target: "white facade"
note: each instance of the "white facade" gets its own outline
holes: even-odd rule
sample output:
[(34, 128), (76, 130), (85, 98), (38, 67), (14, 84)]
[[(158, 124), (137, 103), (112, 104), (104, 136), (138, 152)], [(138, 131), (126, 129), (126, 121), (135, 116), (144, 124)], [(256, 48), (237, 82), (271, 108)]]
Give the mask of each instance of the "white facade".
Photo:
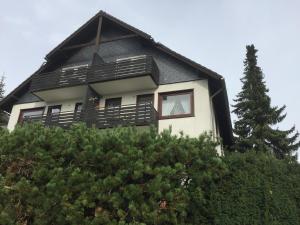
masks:
[[(107, 98), (122, 97), (122, 105), (136, 104), (137, 100), (137, 95), (148, 94), (154, 94), (154, 106), (157, 111), (158, 109), (158, 99), (159, 93), (187, 90), (193, 90), (194, 100), (194, 116), (181, 118), (163, 119), (158, 120), (158, 130), (160, 132), (171, 127), (173, 134), (178, 134), (182, 131), (183, 133), (192, 137), (196, 137), (205, 132), (211, 132), (215, 135), (217, 135), (214, 113), (209, 94), (208, 81), (206, 80), (197, 80), (195, 81), (183, 82), (179, 83), (160, 85), (156, 89), (132, 92), (113, 95), (102, 96), (99, 102), (99, 107), (101, 108), (105, 106), (105, 101)], [(8, 129), (12, 131), (17, 123), (21, 110), (40, 107), (45, 107), (44, 115), (46, 114), (48, 106), (55, 105), (62, 105), (61, 112), (70, 111), (74, 111), (76, 103), (84, 101), (81, 99), (74, 99), (74, 100), (50, 102), (37, 102), (13, 105), (13, 107), (8, 125)]]

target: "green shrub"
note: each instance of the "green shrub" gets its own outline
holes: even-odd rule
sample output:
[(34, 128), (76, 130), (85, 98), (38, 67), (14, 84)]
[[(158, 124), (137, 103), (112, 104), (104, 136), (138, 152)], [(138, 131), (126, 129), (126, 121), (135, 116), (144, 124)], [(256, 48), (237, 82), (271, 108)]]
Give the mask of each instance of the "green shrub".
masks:
[[(189, 204), (196, 198), (198, 202), (203, 202), (205, 186), (218, 176), (214, 171), (222, 170), (222, 165), (215, 151), (215, 143), (211, 142), (207, 136), (202, 136), (197, 139), (171, 136), (169, 130), (160, 135), (153, 129), (148, 132), (138, 132), (132, 128), (115, 129), (105, 132), (94, 129), (89, 129), (84, 126), (75, 126), (69, 130), (65, 130), (58, 128), (45, 128), (40, 125), (27, 125), (16, 129), (11, 133), (3, 133), (0, 139), (1, 171), (0, 180), (1, 214), (0, 224), (53, 224), (178, 224), (187, 224)], [(191, 188), (196, 182), (203, 182), (203, 187)], [(163, 208), (164, 200), (168, 204)], [(199, 176), (202, 170), (204, 175)]]
[(257, 153), (254, 151), (247, 153), (233, 153), (224, 158), (224, 162), (228, 167), (229, 173), (221, 179), (216, 190), (212, 193), (213, 197), (211, 203), (214, 209), (214, 218), (215, 224), (234, 225), (246, 224), (249, 225), (295, 225), (300, 224), (300, 165), (293, 160), (278, 160), (272, 154)]
[(154, 128), (146, 132), (140, 132), (132, 128), (121, 128), (103, 131), (87, 128), (83, 125), (76, 125), (68, 130), (57, 128), (45, 128), (40, 124), (17, 127), (13, 132), (0, 131), (0, 225), (53, 225), (74, 225), (119, 224), (230, 224), (288, 224), (295, 225), (299, 224), (300, 194), (300, 169), (297, 163), (290, 161), (280, 161), (269, 155), (252, 153), (242, 154), (233, 154), (220, 158), (215, 151), (216, 143), (212, 142), (209, 136), (203, 135), (196, 139), (183, 136), (172, 136), (168, 130), (159, 135)]

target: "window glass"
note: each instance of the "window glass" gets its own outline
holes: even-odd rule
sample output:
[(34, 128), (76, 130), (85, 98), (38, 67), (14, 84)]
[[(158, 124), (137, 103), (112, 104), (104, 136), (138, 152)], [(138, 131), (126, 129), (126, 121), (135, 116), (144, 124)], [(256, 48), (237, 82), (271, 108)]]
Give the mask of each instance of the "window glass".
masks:
[(49, 106), (48, 109), (48, 115), (56, 115), (60, 113), (61, 109), (61, 105), (57, 105), (53, 106)]
[(138, 95), (137, 98), (137, 105), (151, 105), (149, 104), (153, 105), (154, 99), (154, 94), (146, 94), (144, 95)]
[(83, 104), (81, 103), (76, 103), (75, 108), (75, 112), (77, 113), (82, 111), (82, 108)]
[(43, 109), (38, 109), (36, 110), (24, 111), (23, 114), (23, 119), (25, 117), (34, 116), (38, 116), (43, 114)]
[(184, 116), (188, 116), (193, 114), (192, 109), (192, 103), (193, 105), (192, 98), (192, 91), (188, 91), (186, 92), (170, 93), (166, 94), (162, 94), (160, 95), (161, 103), (160, 108), (161, 106), (161, 117), (169, 117)]
[(38, 108), (34, 109), (27, 109), (21, 110), (19, 121), (20, 122), (22, 122), (24, 119), (29, 118), (36, 118), (42, 116), (44, 111), (44, 108)]
[(121, 105), (121, 98), (109, 98), (111, 99), (106, 99), (105, 103), (105, 107), (108, 108), (120, 107)]

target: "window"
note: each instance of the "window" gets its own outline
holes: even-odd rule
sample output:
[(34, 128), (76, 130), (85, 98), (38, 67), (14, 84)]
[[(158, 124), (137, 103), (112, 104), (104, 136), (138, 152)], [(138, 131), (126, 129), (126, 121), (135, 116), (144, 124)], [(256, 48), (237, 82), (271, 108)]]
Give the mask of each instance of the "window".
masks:
[(18, 121), (20, 123), (22, 123), (24, 120), (32, 118), (32, 119), (36, 119), (41, 118), (44, 112), (44, 107), (40, 107), (42, 108), (37, 108), (25, 109), (21, 110), (20, 113)]
[(137, 95), (137, 103), (138, 107), (140, 105), (153, 105), (154, 99), (154, 94), (146, 94), (142, 95)]
[(82, 109), (83, 104), (81, 103), (76, 103), (75, 108), (75, 113), (79, 113), (83, 110)]
[(194, 116), (194, 107), (193, 90), (187, 90), (185, 91), (180, 91), (164, 93), (160, 93), (159, 96), (159, 109), (160, 119), (176, 118), (180, 118), (185, 117)]
[(57, 105), (53, 106), (49, 106), (48, 109), (47, 115), (49, 116), (54, 115), (58, 115), (60, 113), (61, 109), (61, 105)]
[(48, 108), (46, 120), (46, 125), (50, 125), (56, 123), (58, 123), (61, 110), (61, 105), (56, 105), (52, 106), (49, 106)]
[(111, 99), (106, 99), (105, 104), (105, 108), (111, 108), (120, 107), (121, 105), (121, 98), (109, 98)]

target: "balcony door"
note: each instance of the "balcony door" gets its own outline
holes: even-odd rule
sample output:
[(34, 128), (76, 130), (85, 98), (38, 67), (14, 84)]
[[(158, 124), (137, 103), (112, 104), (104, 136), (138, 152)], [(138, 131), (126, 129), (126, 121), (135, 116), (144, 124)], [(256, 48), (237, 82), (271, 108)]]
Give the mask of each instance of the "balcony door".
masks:
[(83, 103), (80, 102), (75, 104), (74, 114), (73, 118), (74, 122), (79, 122), (81, 118), (82, 114), (82, 111)]
[(121, 106), (121, 102), (122, 98), (121, 97), (119, 98), (112, 98), (106, 99), (105, 104), (105, 108), (119, 108)]
[(154, 94), (146, 94), (144, 95), (138, 95), (137, 98), (137, 104), (136, 111), (137, 109), (136, 116), (136, 123), (139, 124), (145, 123), (147, 121), (151, 120), (152, 116), (153, 116), (152, 113), (154, 102)]
[(49, 106), (48, 108), (46, 121), (46, 125), (50, 125), (57, 124), (59, 121), (59, 117), (61, 110), (61, 105), (55, 105), (53, 106)]
[(121, 115), (121, 103), (122, 99), (121, 97), (119, 98), (114, 98), (106, 99), (105, 102), (105, 115), (106, 121), (109, 127), (121, 125), (121, 122), (122, 124), (120, 113)]
[(146, 104), (147, 105), (153, 105), (154, 99), (154, 94), (147, 94), (143, 95), (138, 95), (137, 98), (137, 105), (141, 106)]

